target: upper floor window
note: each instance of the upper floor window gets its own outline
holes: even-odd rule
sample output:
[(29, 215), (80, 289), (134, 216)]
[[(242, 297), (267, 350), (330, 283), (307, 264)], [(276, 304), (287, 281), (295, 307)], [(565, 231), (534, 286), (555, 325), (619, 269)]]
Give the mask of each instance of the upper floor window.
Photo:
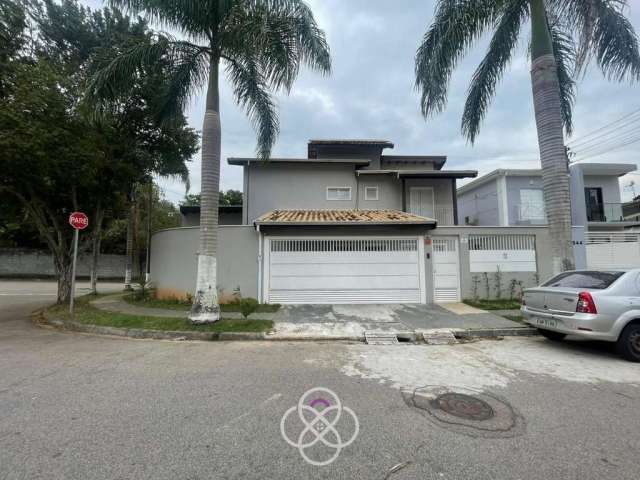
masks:
[(327, 187), (326, 195), (326, 199), (332, 201), (351, 201), (351, 187)]
[(519, 210), (520, 214), (520, 220), (536, 220), (545, 221), (545, 208), (544, 204), (543, 191), (539, 189), (520, 189), (520, 206)]
[(379, 200), (378, 186), (366, 186), (364, 196), (365, 196), (365, 200), (370, 201), (375, 201)]

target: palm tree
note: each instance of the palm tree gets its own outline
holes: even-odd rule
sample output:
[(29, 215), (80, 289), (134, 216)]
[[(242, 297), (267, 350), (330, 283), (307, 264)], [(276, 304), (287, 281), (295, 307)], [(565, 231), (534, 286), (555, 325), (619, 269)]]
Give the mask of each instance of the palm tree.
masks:
[(323, 32), (317, 25), (310, 8), (301, 0), (110, 0), (113, 6), (124, 8), (134, 14), (144, 14), (151, 20), (179, 32), (187, 40), (177, 40), (167, 35), (159, 35), (151, 45), (143, 44), (134, 46), (113, 61), (95, 77), (92, 88), (98, 91), (126, 89), (130, 79), (139, 73), (140, 66), (167, 60), (174, 68), (167, 82), (166, 100), (160, 113), (163, 118), (171, 118), (176, 111), (182, 111), (190, 98), (199, 88), (206, 85), (206, 104), (202, 133), (201, 206), (201, 223), (196, 290), (190, 318), (195, 323), (209, 323), (219, 319), (216, 279), (216, 258), (221, 140), (221, 129), (219, 109), (219, 85), (220, 65), (224, 66), (238, 104), (245, 108), (257, 132), (257, 153), (260, 158), (267, 160), (278, 133), (278, 117), (271, 92), (282, 90), (289, 92), (303, 63), (315, 70), (328, 74), (331, 68), (329, 49)]
[(425, 117), (444, 110), (447, 102), (447, 90), (452, 72), (459, 60), (482, 34), (488, 31), (493, 32), (486, 55), (473, 75), (462, 117), (462, 133), (472, 144), (478, 135), (480, 126), (495, 93), (496, 86), (510, 63), (527, 20), (531, 23), (530, 47), (532, 88), (542, 171), (544, 196), (552, 246), (552, 264), (555, 273), (571, 268), (573, 264), (568, 167), (563, 128), (569, 136), (572, 130), (572, 111), (575, 89), (575, 80), (593, 58), (607, 78), (618, 81), (640, 80), (640, 56), (635, 31), (624, 14), (627, 0), (439, 0), (433, 22), (424, 36), (416, 56), (416, 85), (421, 93), (421, 109)]

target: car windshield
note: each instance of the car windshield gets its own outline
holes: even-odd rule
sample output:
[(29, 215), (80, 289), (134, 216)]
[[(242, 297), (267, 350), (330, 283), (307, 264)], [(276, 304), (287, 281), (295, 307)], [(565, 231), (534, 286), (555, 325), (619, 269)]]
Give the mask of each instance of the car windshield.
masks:
[(582, 271), (578, 272), (568, 272), (560, 274), (541, 286), (550, 287), (584, 288), (597, 289), (603, 289), (607, 288), (625, 272), (609, 272), (587, 271)]

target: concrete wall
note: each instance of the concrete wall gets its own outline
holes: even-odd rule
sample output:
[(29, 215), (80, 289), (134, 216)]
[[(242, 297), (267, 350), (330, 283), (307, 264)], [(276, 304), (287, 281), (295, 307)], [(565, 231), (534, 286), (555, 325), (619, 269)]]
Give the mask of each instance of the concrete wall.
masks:
[[(197, 254), (199, 242), (199, 227), (190, 227), (164, 230), (153, 235), (151, 245), (151, 281), (155, 286), (160, 297), (183, 297), (193, 294), (195, 289), (197, 264)], [(233, 295), (234, 290), (238, 288), (244, 297), (257, 297), (258, 259), (258, 236), (253, 226), (220, 226), (218, 233), (217, 280), (221, 302), (227, 300)]]
[[(452, 236), (458, 238), (460, 257), (460, 283), (462, 298), (473, 298), (473, 275), (477, 276), (481, 280), (477, 290), (480, 298), (486, 297), (482, 273), (471, 273), (469, 259), (468, 236), (474, 234), (480, 235), (487, 234), (497, 235), (506, 234), (535, 235), (536, 248), (537, 278), (534, 272), (501, 272), (502, 278), (502, 298), (509, 298), (509, 287), (511, 280), (522, 281), (524, 287), (534, 286), (538, 277), (540, 284), (553, 276), (550, 259), (551, 246), (547, 227), (461, 227), (439, 227), (431, 232), (430, 237), (445, 236)], [(427, 260), (427, 294), (432, 296), (433, 286), (430, 282), (433, 276), (431, 262)], [(494, 274), (488, 273), (491, 297), (495, 297)], [(432, 254), (432, 245), (425, 245), (426, 253)]]
[(496, 180), (492, 180), (471, 191), (465, 193), (458, 196), (457, 200), (458, 204), (458, 216), (460, 225), (464, 225), (466, 216), (477, 220), (477, 225), (498, 226), (500, 221), (499, 216)]
[[(45, 251), (9, 248), (0, 250), (0, 277), (11, 278), (55, 277), (53, 256)], [(125, 255), (116, 255), (102, 254), (99, 260), (98, 277), (104, 279), (123, 279), (125, 268)], [(91, 256), (79, 256), (76, 273), (80, 277), (90, 277)], [(133, 274), (137, 276), (137, 269)]]
[[(362, 175), (358, 177), (358, 208), (363, 209), (389, 209), (402, 210), (402, 183), (396, 176), (388, 175)], [(379, 201), (369, 201), (365, 200), (365, 187), (375, 187), (378, 187)]]

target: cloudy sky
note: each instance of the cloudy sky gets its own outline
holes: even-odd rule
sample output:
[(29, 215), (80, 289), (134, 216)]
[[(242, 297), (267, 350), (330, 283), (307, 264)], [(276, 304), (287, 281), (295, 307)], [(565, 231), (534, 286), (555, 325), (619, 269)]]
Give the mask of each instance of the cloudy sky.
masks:
[[(539, 166), (526, 45), (530, 34), (524, 30), (518, 55), (504, 78), (476, 143), (472, 146), (460, 135), (460, 120), (468, 83), (486, 48), (486, 38), (459, 64), (451, 83), (448, 109), (443, 113), (425, 121), (420, 114), (418, 94), (414, 89), (414, 54), (423, 34), (433, 17), (435, 0), (309, 0), (319, 25), (325, 30), (332, 51), (333, 73), (329, 78), (303, 70), (290, 96), (278, 95), (281, 125), (281, 134), (273, 152), (274, 156), (306, 156), (307, 141), (312, 138), (383, 138), (395, 143), (393, 154), (448, 155), (447, 169), (478, 169), (481, 175), (497, 168), (527, 168)], [(640, 108), (639, 86), (607, 82), (596, 68), (591, 68), (579, 83), (577, 102), (574, 114), (575, 131), (573, 139), (577, 139)], [(221, 189), (242, 189), (242, 168), (227, 165), (226, 157), (255, 155), (255, 135), (243, 112), (235, 106), (227, 84), (223, 81), (221, 109), (223, 132)], [(640, 142), (589, 160), (601, 162), (639, 162)], [(191, 125), (200, 131), (203, 114), (204, 93), (193, 99), (188, 113)], [(160, 180), (167, 198), (177, 203), (184, 194), (184, 187), (178, 183)], [(193, 193), (200, 190), (200, 159), (195, 157), (190, 167)], [(640, 1), (631, 0), (628, 15), (636, 30), (640, 32)], [(632, 195), (632, 187), (625, 187), (635, 178), (640, 194), (640, 176), (628, 175), (621, 182), (626, 200)], [(100, 0), (83, 0), (87, 4), (95, 8), (101, 4)]]

